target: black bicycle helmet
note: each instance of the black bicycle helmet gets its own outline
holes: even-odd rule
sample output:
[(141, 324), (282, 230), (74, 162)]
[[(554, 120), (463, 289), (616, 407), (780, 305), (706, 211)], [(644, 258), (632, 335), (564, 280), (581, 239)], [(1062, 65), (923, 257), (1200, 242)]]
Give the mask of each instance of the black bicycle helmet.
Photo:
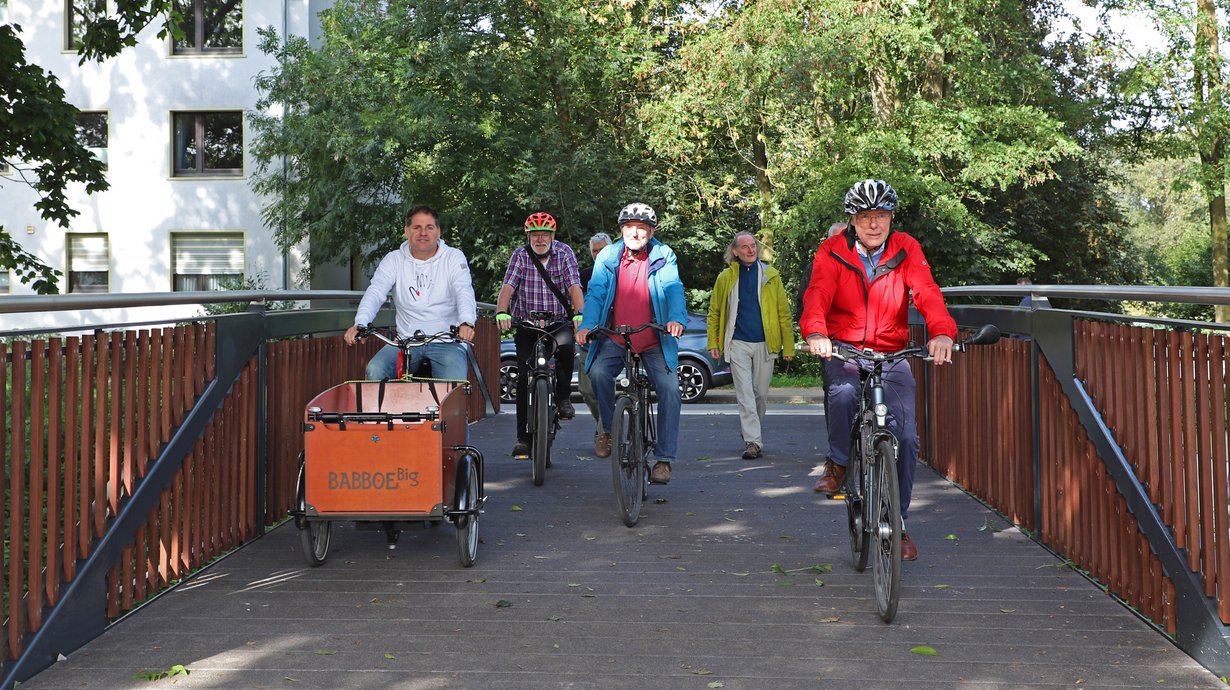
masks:
[(844, 207), (847, 214), (853, 216), (860, 212), (876, 210), (895, 211), (898, 203), (898, 197), (896, 191), (885, 180), (867, 179), (853, 185), (847, 193), (844, 200)]
[(641, 203), (633, 203), (624, 207), (620, 212), (618, 218), (618, 224), (621, 226), (626, 223), (632, 221), (640, 221), (645, 223), (651, 227), (656, 229), (657, 223), (657, 218), (653, 209), (648, 205)]

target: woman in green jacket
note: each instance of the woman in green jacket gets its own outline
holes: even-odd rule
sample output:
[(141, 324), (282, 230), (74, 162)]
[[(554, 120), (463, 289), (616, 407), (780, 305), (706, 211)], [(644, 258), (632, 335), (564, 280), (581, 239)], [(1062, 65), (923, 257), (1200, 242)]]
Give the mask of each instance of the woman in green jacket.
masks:
[(725, 259), (729, 265), (717, 278), (712, 292), (708, 317), (708, 345), (711, 356), (729, 361), (739, 410), (742, 436), (745, 445), (743, 459), (761, 458), (763, 445), (762, 429), (768, 392), (775, 360), (780, 354), (788, 362), (794, 357), (795, 347), (791, 312), (779, 271), (760, 260), (760, 245), (751, 233), (742, 232), (735, 235), (725, 253)]

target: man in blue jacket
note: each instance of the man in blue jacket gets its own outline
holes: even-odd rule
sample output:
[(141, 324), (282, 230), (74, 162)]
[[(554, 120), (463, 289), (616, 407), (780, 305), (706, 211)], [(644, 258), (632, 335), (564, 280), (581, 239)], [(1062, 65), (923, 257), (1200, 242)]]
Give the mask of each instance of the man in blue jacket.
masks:
[[(579, 344), (586, 345), (590, 329), (595, 327), (638, 326), (647, 323), (663, 325), (671, 337), (660, 337), (657, 330), (647, 329), (631, 337), (633, 349), (639, 354), (657, 395), (658, 407), (658, 433), (650, 482), (662, 484), (669, 482), (672, 462), (676, 458), (681, 403), (678, 376), (678, 338), (683, 332), (687, 318), (686, 303), (675, 254), (668, 246), (653, 237), (658, 223), (653, 209), (642, 203), (633, 203), (621, 210), (618, 219), (623, 239), (603, 249), (595, 258), (593, 274), (587, 291), (582, 321), (576, 335)], [(593, 341), (585, 364), (600, 411), (600, 428), (595, 437), (595, 455), (608, 458), (612, 449), (611, 429), (614, 405), (614, 377), (622, 369), (623, 341), (610, 337)]]

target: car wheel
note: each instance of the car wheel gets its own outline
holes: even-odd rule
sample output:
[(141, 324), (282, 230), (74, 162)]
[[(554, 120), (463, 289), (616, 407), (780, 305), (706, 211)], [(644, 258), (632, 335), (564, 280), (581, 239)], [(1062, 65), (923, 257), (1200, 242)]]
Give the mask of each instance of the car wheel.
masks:
[(515, 359), (510, 358), (501, 360), (499, 371), (499, 396), (502, 403), (514, 403), (516, 399), (516, 391), (517, 379), (519, 372)]
[(711, 384), (708, 372), (700, 363), (690, 359), (681, 359), (679, 362), (678, 371), (681, 399), (685, 403), (692, 403), (702, 401)]

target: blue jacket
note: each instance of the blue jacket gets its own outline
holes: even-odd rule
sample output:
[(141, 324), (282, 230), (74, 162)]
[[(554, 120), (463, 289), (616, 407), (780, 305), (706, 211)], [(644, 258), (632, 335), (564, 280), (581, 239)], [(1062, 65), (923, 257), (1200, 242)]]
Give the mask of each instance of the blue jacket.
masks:
[[(684, 288), (679, 275), (676, 255), (668, 246), (653, 237), (649, 244), (649, 265), (648, 286), (654, 323), (662, 326), (671, 321), (687, 326), (688, 318)], [(581, 329), (591, 329), (597, 326), (608, 326), (615, 294), (619, 260), (624, 251), (624, 242), (620, 240), (602, 249), (595, 259), (594, 270), (587, 289)], [(663, 334), (660, 341), (666, 363), (672, 368), (678, 367), (678, 339)], [(590, 348), (585, 371), (592, 365), (597, 348)]]

